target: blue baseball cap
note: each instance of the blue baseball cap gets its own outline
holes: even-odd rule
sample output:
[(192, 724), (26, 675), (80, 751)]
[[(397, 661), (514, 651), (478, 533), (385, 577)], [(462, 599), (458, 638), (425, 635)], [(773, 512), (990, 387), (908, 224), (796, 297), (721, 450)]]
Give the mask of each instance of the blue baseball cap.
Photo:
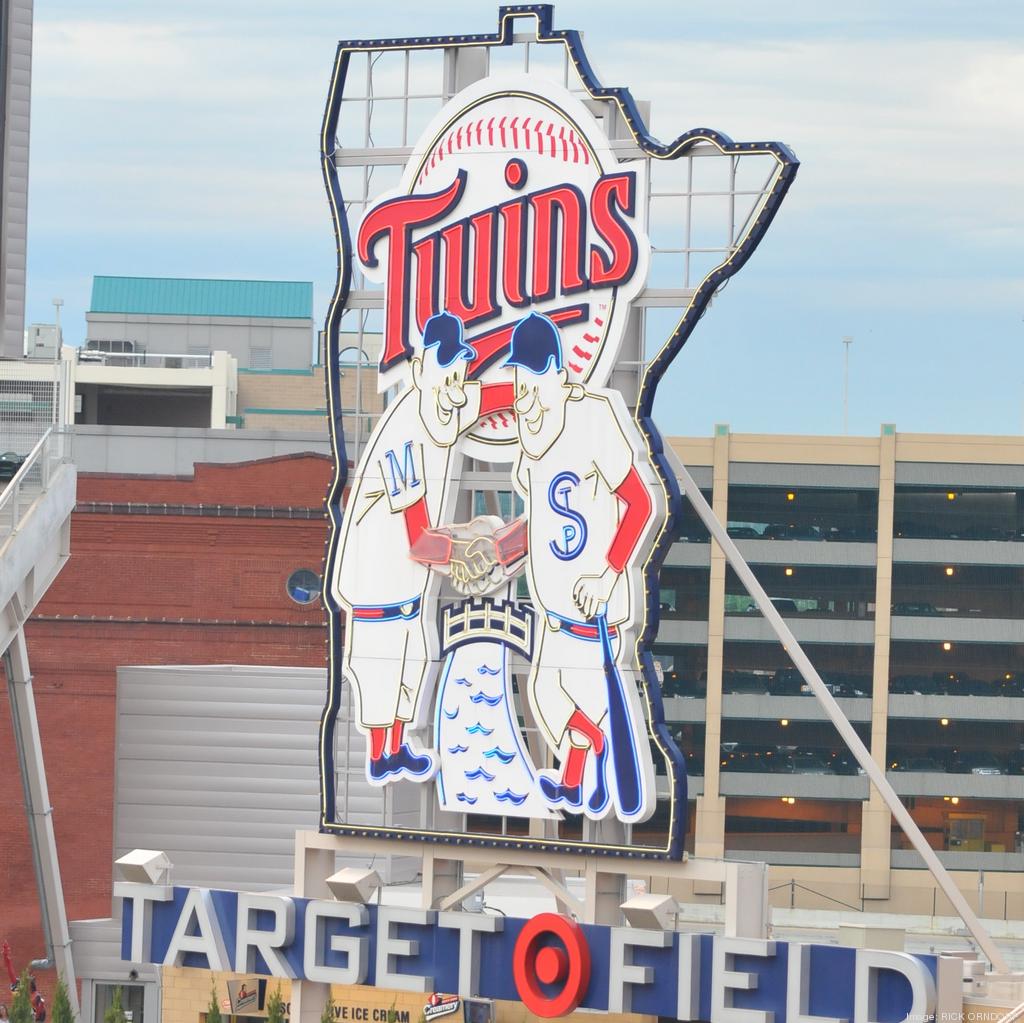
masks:
[(436, 355), (439, 365), (445, 369), (461, 358), (471, 361), (478, 355), (474, 348), (464, 341), (464, 331), (462, 322), (458, 317), (446, 312), (441, 312), (430, 317), (424, 326), (423, 339), (424, 350), (437, 347)]
[(553, 365), (556, 370), (562, 370), (562, 356), (560, 336), (557, 325), (549, 318), (539, 313), (532, 313), (518, 322), (511, 335), (510, 354), (504, 365), (521, 367), (537, 374), (543, 374)]

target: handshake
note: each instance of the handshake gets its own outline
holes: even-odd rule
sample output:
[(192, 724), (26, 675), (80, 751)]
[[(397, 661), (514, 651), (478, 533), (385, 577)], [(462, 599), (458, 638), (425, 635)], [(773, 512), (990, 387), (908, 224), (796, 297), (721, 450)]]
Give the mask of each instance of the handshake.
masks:
[(507, 525), (497, 516), (478, 516), (469, 522), (424, 531), (411, 549), (413, 559), (449, 577), (455, 590), (463, 596), (480, 596), (496, 590), (521, 571), (526, 550), (526, 522), (521, 518)]

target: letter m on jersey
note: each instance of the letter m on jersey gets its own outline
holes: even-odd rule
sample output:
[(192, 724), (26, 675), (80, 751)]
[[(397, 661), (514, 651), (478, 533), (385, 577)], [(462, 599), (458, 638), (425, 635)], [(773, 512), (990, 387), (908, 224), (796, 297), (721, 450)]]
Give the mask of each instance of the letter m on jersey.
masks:
[(383, 482), (392, 509), (397, 511), (409, 507), (425, 495), (425, 486), (422, 445), (408, 439), (401, 448), (387, 449), (379, 462)]

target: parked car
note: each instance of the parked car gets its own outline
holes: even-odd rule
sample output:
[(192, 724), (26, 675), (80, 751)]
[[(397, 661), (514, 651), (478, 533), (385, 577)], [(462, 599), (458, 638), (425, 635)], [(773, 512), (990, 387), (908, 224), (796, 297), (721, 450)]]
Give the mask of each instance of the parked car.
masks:
[[(800, 613), (797, 605), (795, 601), (789, 598), (770, 598), (772, 604), (781, 615), (796, 615)], [(745, 613), (752, 614), (760, 614), (760, 609), (755, 603), (751, 603), (746, 609)]]
[(864, 775), (865, 772), (856, 759), (849, 751), (844, 749), (830, 752), (829, 761), (835, 775), (850, 776)]
[(831, 527), (824, 531), (826, 540), (842, 542), (875, 542), (877, 538), (877, 529), (869, 527)]
[(978, 776), (988, 776), (1001, 775), (1005, 773), (1004, 767), (992, 753), (985, 751), (976, 751), (968, 753), (961, 754), (954, 763), (952, 770), (956, 773), (972, 774)]
[(768, 695), (770, 688), (770, 675), (766, 672), (752, 672), (731, 671), (723, 673), (723, 692), (733, 694)]
[(768, 525), (765, 529), (763, 535), (764, 539), (787, 540), (824, 541), (824, 535), (817, 526), (773, 523)]
[(750, 526), (740, 525), (728, 525), (727, 532), (730, 537), (734, 539), (762, 539), (762, 534), (755, 528)]
[(0, 482), (9, 482), (16, 474), (21, 467), (26, 457), (15, 452), (9, 451), (0, 455)]
[(927, 773), (944, 773), (945, 769), (941, 763), (931, 757), (925, 756), (910, 756), (901, 761), (894, 769), (898, 771), (909, 771)]
[(776, 671), (771, 684), (771, 691), (773, 695), (800, 695), (804, 684), (803, 677), (796, 668), (784, 668)]
[(936, 692), (934, 681), (930, 676), (912, 675), (903, 675), (890, 678), (890, 694), (923, 695), (932, 694)]
[[(833, 697), (840, 698), (859, 698), (871, 696), (871, 680), (865, 676), (855, 675), (825, 675), (822, 679), (825, 686)], [(800, 687), (801, 695), (813, 695), (810, 685), (805, 682)]]
[(901, 602), (892, 604), (891, 611), (892, 615), (931, 616), (938, 615), (938, 611), (932, 604), (924, 602)]
[(833, 767), (817, 754), (805, 751), (798, 751), (789, 754), (783, 762), (782, 773), (810, 775), (831, 775), (835, 774)]

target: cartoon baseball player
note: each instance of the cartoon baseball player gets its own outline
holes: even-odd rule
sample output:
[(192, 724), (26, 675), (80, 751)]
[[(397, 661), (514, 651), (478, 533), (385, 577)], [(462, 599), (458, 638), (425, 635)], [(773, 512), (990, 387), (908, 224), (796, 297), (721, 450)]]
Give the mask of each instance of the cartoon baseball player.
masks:
[[(653, 812), (655, 795), (653, 763), (634, 670), (632, 640), (623, 644), (622, 629), (634, 636), (643, 625), (643, 579), (638, 562), (658, 522), (664, 521), (664, 494), (636, 428), (617, 392), (594, 393), (568, 382), (557, 325), (536, 312), (521, 320), (514, 330), (507, 365), (514, 367), (515, 409), (520, 450), (513, 472), (513, 484), (525, 500), (525, 545), (521, 520), (496, 534), (497, 558), (502, 564), (514, 563), (528, 551), (527, 575), (533, 602), (543, 624), (527, 690), (540, 730), (563, 764), (560, 777), (542, 773), (539, 786), (548, 802), (599, 819), (611, 802), (621, 821), (644, 820)], [(592, 779), (584, 796), (584, 777)]]
[[(466, 545), (457, 548), (450, 536), (431, 527), (449, 520), (456, 489), (450, 483), (457, 470), (456, 441), (481, 415), (481, 385), (466, 380), (467, 366), (477, 353), (464, 339), (461, 320), (441, 312), (425, 322), (422, 353), (411, 359), (411, 386), (388, 407), (369, 440), (348, 499), (332, 593), (347, 615), (343, 670), (356, 696), (356, 722), (368, 738), (367, 778), (378, 786), (400, 777), (427, 781), (437, 768), (434, 755), (411, 744), (405, 727), (418, 723), (427, 680), (438, 660), (435, 629), (426, 626), (442, 577), (430, 568), (442, 566), (457, 582), (467, 586), (494, 564)], [(413, 557), (412, 548), (428, 553)]]

